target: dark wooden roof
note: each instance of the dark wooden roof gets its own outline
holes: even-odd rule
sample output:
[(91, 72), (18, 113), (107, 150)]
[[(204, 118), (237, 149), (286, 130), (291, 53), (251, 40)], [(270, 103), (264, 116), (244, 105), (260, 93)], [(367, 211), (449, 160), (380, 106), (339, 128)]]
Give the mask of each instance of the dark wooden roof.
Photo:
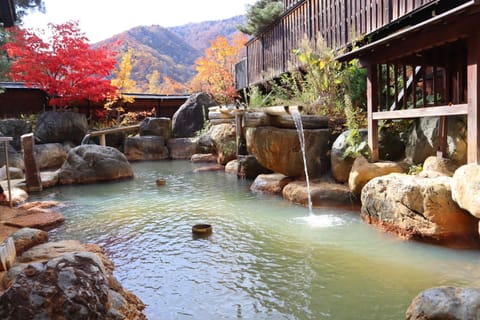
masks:
[(0, 0), (0, 21), (3, 25), (5, 27), (11, 27), (14, 25), (16, 18), (16, 14), (14, 2), (13, 0)]

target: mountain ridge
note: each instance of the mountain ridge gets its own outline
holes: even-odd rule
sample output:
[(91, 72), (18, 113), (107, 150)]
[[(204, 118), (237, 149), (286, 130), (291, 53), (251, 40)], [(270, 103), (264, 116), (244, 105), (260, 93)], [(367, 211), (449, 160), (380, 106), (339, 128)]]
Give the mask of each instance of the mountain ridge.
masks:
[(195, 61), (204, 55), (204, 50), (210, 46), (211, 41), (220, 36), (231, 39), (235, 33), (239, 32), (236, 27), (246, 22), (246, 15), (240, 15), (228, 19), (191, 23), (174, 27), (163, 27), (159, 25), (137, 26), (92, 45), (93, 47), (106, 46), (119, 53), (117, 58), (120, 62), (123, 53), (129, 49), (133, 49), (131, 79), (137, 82), (136, 90), (140, 93), (148, 93), (149, 84), (147, 78), (153, 71), (157, 70), (162, 78), (166, 76), (178, 82), (185, 84), (196, 74)]

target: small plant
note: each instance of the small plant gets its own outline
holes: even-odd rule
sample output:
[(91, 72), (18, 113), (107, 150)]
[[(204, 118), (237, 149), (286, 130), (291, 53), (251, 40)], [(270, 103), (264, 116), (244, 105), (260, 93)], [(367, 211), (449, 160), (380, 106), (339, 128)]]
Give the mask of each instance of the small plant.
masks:
[(195, 132), (195, 136), (198, 137), (200, 137), (206, 134), (207, 134), (211, 127), (211, 124), (209, 120), (205, 118), (202, 129), (199, 130)]
[(272, 100), (272, 91), (266, 94), (264, 94), (258, 86), (254, 86), (247, 92), (245, 89), (245, 96), (247, 101), (247, 105), (251, 107), (262, 107), (269, 106)]
[(364, 125), (366, 120), (364, 111), (363, 113), (361, 109), (356, 108), (352, 105), (351, 100), (349, 96), (345, 96), (345, 101), (346, 103), (345, 108), (346, 124), (349, 129), (349, 133), (345, 140), (347, 147), (344, 153), (344, 158), (351, 158), (356, 159), (360, 154), (368, 158), (370, 154), (370, 150), (367, 142), (363, 138), (360, 132), (360, 128)]
[(32, 126), (32, 130), (34, 133), (37, 120), (38, 116), (35, 114), (21, 114), (19, 118), (31, 124)]
[(423, 170), (423, 166), (421, 164), (417, 165), (414, 164), (410, 166), (408, 172), (409, 175), (416, 175), (420, 174)]

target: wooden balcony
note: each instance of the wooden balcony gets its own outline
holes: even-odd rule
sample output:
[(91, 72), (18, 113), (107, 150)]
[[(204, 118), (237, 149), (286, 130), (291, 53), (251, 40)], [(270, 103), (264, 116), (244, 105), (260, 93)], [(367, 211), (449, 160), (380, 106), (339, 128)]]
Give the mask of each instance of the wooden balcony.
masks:
[(452, 1), (448, 0), (284, 0), (285, 12), (280, 18), (262, 33), (247, 43), (247, 60), (240, 62), (243, 66), (238, 70), (245, 70), (245, 73), (237, 74), (237, 79), (244, 79), (237, 84), (238, 89), (257, 84), (276, 77), (288, 71), (297, 61), (293, 50), (299, 48), (300, 44), (304, 37), (314, 41), (319, 37), (323, 38), (328, 46), (340, 53), (347, 51), (353, 42), (361, 38), (365, 38), (367, 43), (380, 39), (411, 25), (417, 24), (443, 12), (464, 4), (467, 0)]

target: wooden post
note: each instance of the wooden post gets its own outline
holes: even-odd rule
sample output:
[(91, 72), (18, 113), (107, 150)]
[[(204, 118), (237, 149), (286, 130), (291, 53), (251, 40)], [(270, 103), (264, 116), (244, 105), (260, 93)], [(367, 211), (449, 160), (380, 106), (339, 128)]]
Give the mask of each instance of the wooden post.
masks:
[(103, 134), (99, 136), (99, 142), (101, 146), (106, 146), (106, 136), (107, 135)]
[(480, 89), (480, 33), (477, 32), (476, 34), (471, 36), (468, 40), (468, 65), (467, 69), (468, 97), (468, 135), (467, 133), (468, 140), (467, 159), (468, 163), (479, 163), (480, 159), (480, 132), (479, 128), (480, 118), (480, 101), (479, 97)]
[(35, 192), (43, 190), (40, 173), (38, 167), (35, 156), (35, 145), (33, 133), (29, 134), (25, 134), (21, 136), (21, 140), (22, 144), (24, 158), (25, 172), (26, 187), (29, 192), (31, 191)]
[(378, 111), (378, 68), (376, 64), (369, 64), (367, 67), (367, 95), (368, 129), (368, 143), (370, 148), (371, 154), (371, 161), (373, 162), (378, 161), (379, 157), (378, 140), (378, 120), (373, 120), (373, 112)]
[(237, 157), (241, 155), (246, 155), (248, 154), (246, 146), (246, 141), (244, 125), (244, 110), (242, 109), (237, 109), (235, 113), (236, 134), (237, 156)]
[(9, 141), (11, 141), (14, 139), (11, 137), (0, 137), (0, 142), (4, 142), (4, 149), (5, 155), (4, 153), (5, 161), (6, 172), (8, 188), (9, 200), (9, 205), (11, 208), (13, 203), (12, 201), (11, 184), (10, 177), (9, 166), (8, 149)]

